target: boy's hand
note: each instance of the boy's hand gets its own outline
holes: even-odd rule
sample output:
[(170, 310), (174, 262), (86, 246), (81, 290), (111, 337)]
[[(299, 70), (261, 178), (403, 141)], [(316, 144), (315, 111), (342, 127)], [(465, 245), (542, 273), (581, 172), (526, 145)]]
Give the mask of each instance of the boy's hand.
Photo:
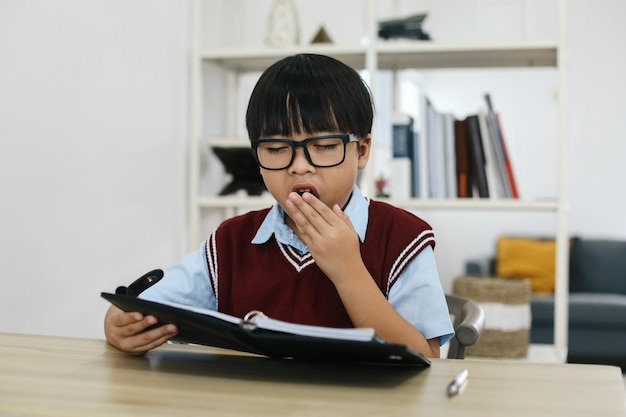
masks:
[(439, 345), (437, 339), (426, 340), (422, 334), (399, 314), (387, 300), (366, 268), (361, 256), (359, 238), (350, 220), (337, 205), (331, 209), (309, 192), (301, 196), (292, 192), (284, 206), (295, 225), (297, 234), (308, 247), (317, 264), (333, 283), (352, 322), (355, 327), (373, 327), (378, 335), (389, 342), (408, 345), (430, 357), (439, 357)]
[(286, 206), (289, 215), (297, 227), (297, 232), (300, 238), (307, 246), (320, 269), (337, 285), (337, 280), (350, 276), (361, 267), (364, 267), (360, 251), (360, 244), (358, 236), (348, 216), (336, 205), (331, 209), (313, 195), (307, 192), (301, 196), (295, 192), (290, 194)]
[(125, 312), (115, 306), (111, 306), (105, 316), (104, 327), (106, 339), (110, 344), (123, 351), (135, 355), (141, 355), (163, 344), (176, 334), (178, 330), (175, 325), (167, 324), (147, 331), (145, 330), (158, 322), (155, 316), (146, 316), (137, 312)]

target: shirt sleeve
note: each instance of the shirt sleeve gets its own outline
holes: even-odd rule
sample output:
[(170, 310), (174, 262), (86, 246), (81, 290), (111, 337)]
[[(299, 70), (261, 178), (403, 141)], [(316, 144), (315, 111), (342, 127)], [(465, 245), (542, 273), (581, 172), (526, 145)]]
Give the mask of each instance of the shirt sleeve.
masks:
[(145, 299), (158, 302), (172, 302), (180, 304), (212, 310), (216, 310), (216, 299), (209, 279), (207, 262), (206, 257), (206, 242), (203, 242), (199, 249), (189, 254), (178, 263), (171, 266), (164, 271), (164, 275), (162, 279), (151, 287), (145, 290), (139, 297)]
[(393, 308), (423, 334), (426, 339), (439, 338), (439, 344), (443, 345), (453, 336), (454, 332), (443, 290), (440, 281), (432, 248), (430, 245), (411, 261), (389, 291), (388, 299)]

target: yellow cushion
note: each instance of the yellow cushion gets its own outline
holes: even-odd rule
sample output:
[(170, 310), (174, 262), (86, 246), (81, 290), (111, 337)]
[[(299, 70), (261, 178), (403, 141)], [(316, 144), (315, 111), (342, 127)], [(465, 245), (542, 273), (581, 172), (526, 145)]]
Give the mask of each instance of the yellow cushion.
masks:
[(536, 293), (540, 293), (553, 292), (555, 284), (555, 260), (556, 248), (555, 241), (551, 239), (539, 239), (515, 237), (499, 237), (497, 244), (496, 273), (497, 277), (516, 277), (529, 278), (531, 281), (531, 290)]

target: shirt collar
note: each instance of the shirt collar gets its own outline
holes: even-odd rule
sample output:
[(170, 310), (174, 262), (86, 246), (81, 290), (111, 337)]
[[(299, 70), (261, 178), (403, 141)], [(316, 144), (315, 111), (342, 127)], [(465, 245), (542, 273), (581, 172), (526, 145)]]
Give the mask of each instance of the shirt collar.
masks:
[[(251, 242), (253, 244), (261, 244), (266, 243), (274, 234), (278, 242), (292, 246), (302, 253), (309, 252), (306, 246), (287, 225), (284, 221), (285, 212), (278, 203), (275, 203), (265, 218)], [(369, 200), (361, 192), (359, 188), (355, 185), (352, 190), (352, 195), (347, 205), (343, 211), (350, 219), (358, 235), (361, 242), (364, 242), (366, 230), (367, 230)]]

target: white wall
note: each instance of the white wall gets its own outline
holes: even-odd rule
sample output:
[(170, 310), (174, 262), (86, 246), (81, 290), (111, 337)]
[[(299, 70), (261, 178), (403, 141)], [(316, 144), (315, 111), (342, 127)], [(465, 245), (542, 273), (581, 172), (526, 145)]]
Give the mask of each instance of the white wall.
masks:
[[(180, 258), (186, 250), (185, 216), (188, 97), (188, 2), (159, 0), (106, 1), (90, 0), (0, 0), (0, 263), (0, 331), (102, 337), (102, 316), (108, 304), (99, 298), (100, 291), (110, 291), (153, 267), (165, 267)], [(624, 107), (626, 60), (622, 53), (626, 30), (617, 19), (626, 14), (626, 4), (620, 0), (591, 1), (570, 0), (568, 17), (570, 65), (569, 129), (571, 136), (570, 230), (575, 235), (626, 238), (626, 223), (620, 221), (626, 197), (620, 191), (621, 161), (626, 152)], [(512, 96), (499, 92), (512, 82), (505, 78), (493, 79), (496, 98), (510, 133), (523, 192), (533, 195), (548, 194), (554, 185), (550, 162), (534, 163), (543, 151), (540, 138), (536, 157), (523, 143), (515, 143), (516, 132), (528, 129), (553, 139), (553, 76), (534, 75), (514, 87)], [(460, 274), (465, 258), (490, 254), (499, 231), (553, 234), (555, 224), (550, 214), (517, 215), (484, 213), (422, 213), (438, 231), (437, 259), (446, 288), (454, 276)], [(456, 13), (452, 24), (442, 16), (440, 1), (388, 2), (402, 9), (413, 3), (434, 10), (429, 17), (431, 34), (452, 37), (541, 37), (552, 32), (549, 7), (539, 0), (473, 0), (472, 4), (490, 9), (468, 30), (467, 15), (471, 10), (466, 0), (454, 0), (468, 7)], [(333, 11), (344, 4), (356, 17), (343, 10), (328, 15), (330, 36), (360, 39), (365, 19), (358, 15), (360, 1), (332, 2)], [(242, 2), (258, 7), (242, 35), (223, 42), (260, 42), (269, 0)], [(323, 1), (296, 0), (301, 14), (303, 43), (308, 41), (322, 21), (313, 17)], [(543, 102), (538, 121), (525, 122), (525, 112), (507, 111), (509, 106), (533, 106), (539, 94)], [(537, 15), (537, 20), (517, 20), (520, 10)], [(431, 77), (442, 96), (451, 79), (444, 82)], [(351, 16), (353, 25), (341, 24)], [(493, 23), (501, 20), (498, 34)]]
[(99, 297), (100, 291), (111, 291), (151, 268), (168, 265), (181, 256), (184, 242), (185, 167), (187, 119), (187, 10), (185, 2), (160, 1), (0, 0), (0, 271), (0, 331), (102, 337), (102, 318), (108, 303)]
[(626, 238), (626, 222), (623, 217), (626, 207), (626, 196), (623, 191), (623, 160), (626, 153), (626, 119), (625, 115), (626, 79), (626, 60), (624, 42), (626, 38), (626, 29), (619, 18), (626, 15), (626, 2), (617, 0), (606, 2), (596, 2), (577, 0), (573, 4), (570, 20), (570, 97), (569, 110), (570, 118), (569, 129), (571, 136), (571, 176), (570, 180), (571, 224), (572, 233), (588, 236), (606, 236), (618, 238)]

